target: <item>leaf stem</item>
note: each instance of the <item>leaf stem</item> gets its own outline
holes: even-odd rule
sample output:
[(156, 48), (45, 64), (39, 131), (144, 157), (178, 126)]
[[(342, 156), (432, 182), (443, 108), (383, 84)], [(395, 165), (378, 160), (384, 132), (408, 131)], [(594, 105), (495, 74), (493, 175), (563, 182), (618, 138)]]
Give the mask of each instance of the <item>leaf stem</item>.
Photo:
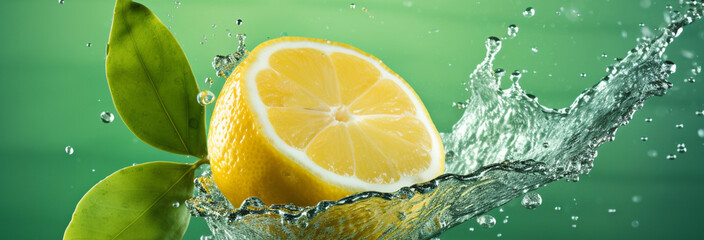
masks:
[(208, 160), (207, 156), (200, 159), (200, 160), (193, 164), (193, 167), (194, 169), (199, 167), (200, 165), (205, 164), (209, 164), (209, 160)]

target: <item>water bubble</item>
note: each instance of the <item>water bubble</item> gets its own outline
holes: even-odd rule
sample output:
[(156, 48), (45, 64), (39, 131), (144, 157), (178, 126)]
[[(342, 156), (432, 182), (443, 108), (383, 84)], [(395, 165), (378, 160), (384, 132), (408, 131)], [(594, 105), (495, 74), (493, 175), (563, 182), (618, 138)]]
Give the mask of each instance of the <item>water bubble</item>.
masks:
[(674, 160), (678, 157), (676, 155), (670, 154), (671, 155), (667, 155), (666, 158), (666, 159), (670, 160)]
[(615, 213), (616, 211), (616, 209), (608, 209), (608, 213)]
[(639, 222), (638, 220), (634, 220), (631, 222), (631, 226), (634, 228), (640, 227), (639, 226)]
[(679, 123), (681, 124), (676, 124), (675, 127), (679, 129), (682, 129), (684, 126), (684, 124), (683, 124)]
[(647, 122), (651, 122), (654, 120), (651, 118), (645, 118), (644, 121)]
[(243, 24), (243, 20), (242, 19), (238, 19), (235, 21), (236, 25), (242, 25)]
[(172, 207), (177, 208), (181, 205), (180, 204), (179, 202), (174, 202), (173, 204), (172, 202)]
[(86, 47), (91, 47), (92, 45), (92, 43), (86, 43)]
[(561, 211), (561, 207), (559, 206), (557, 206), (553, 209), (556, 211)]
[(527, 7), (523, 13), (522, 12), (523, 16), (527, 17), (531, 17), (535, 15), (535, 9), (532, 7), (528, 7), (528, 9)]
[(508, 36), (512, 37), (516, 37), (517, 33), (519, 30), (519, 28), (514, 24), (512, 24), (508, 26), (508, 33), (507, 31)]
[(704, 129), (699, 129), (697, 132), (697, 133), (700, 138), (704, 138)]
[(534, 48), (531, 48), (531, 51), (534, 53), (538, 53), (538, 49), (536, 47), (532, 47)]
[(526, 194), (525, 194), (521, 202), (522, 205), (527, 209), (534, 209), (542, 204), (542, 198), (538, 193), (534, 192), (530, 192)]
[(65, 148), (65, 152), (69, 155), (72, 155), (74, 153), (74, 149), (70, 146), (66, 146)]
[(642, 198), (640, 195), (633, 195), (631, 199), (633, 203), (637, 203), (641, 202)]
[(579, 76), (584, 78), (585, 77), (588, 75), (585, 73), (580, 73), (580, 75)]
[(109, 123), (113, 122), (114, 118), (114, 115), (112, 113), (105, 111), (100, 114), (100, 119), (105, 123)]
[(647, 141), (648, 139), (648, 137), (641, 137), (640, 140), (643, 141)]
[(208, 77), (206, 77), (204, 81), (204, 82), (210, 86), (212, 86), (213, 82), (212, 78)]
[(197, 96), (197, 102), (203, 106), (205, 106), (212, 103), (214, 100), (214, 94), (210, 91), (206, 90), (202, 90)]
[(479, 225), (485, 228), (492, 228), (496, 224), (496, 220), (493, 216), (489, 215), (484, 215), (477, 217), (477, 219), (476, 220)]

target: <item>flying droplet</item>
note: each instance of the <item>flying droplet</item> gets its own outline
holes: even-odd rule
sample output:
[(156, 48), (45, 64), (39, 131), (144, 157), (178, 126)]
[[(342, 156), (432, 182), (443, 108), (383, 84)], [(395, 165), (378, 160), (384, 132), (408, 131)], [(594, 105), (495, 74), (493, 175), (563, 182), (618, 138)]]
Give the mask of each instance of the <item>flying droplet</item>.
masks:
[(101, 121), (105, 123), (109, 123), (113, 122), (114, 119), (114, 115), (112, 113), (105, 111), (100, 114)]
[(649, 150), (647, 153), (648, 156), (651, 157), (657, 157), (658, 154), (656, 150)]
[(498, 233), (497, 236), (498, 237), (502, 237), (502, 233)]
[(242, 25), (243, 24), (243, 20), (241, 19), (237, 19), (235, 23), (237, 24), (235, 25)]
[(684, 126), (684, 124), (676, 124), (675, 127), (679, 129), (682, 129)]
[(197, 102), (203, 106), (205, 106), (212, 103), (214, 100), (214, 95), (211, 91), (207, 90), (202, 90), (197, 96)]
[(528, 9), (527, 7), (523, 13), (522, 12), (523, 16), (527, 17), (531, 17), (535, 15), (535, 9), (532, 7), (528, 7)]
[(354, 3), (352, 3), (348, 6), (352, 9), (355, 9), (356, 8), (356, 4)]
[(532, 47), (534, 48), (531, 48), (531, 51), (534, 53), (538, 53), (538, 49), (536, 47)]
[(477, 223), (481, 226), (485, 228), (492, 228), (496, 224), (496, 220), (493, 216), (489, 215), (484, 215), (477, 217)]
[(471, 226), (468, 230), (473, 232), (475, 229), (472, 227)]
[(697, 132), (697, 133), (700, 138), (704, 138), (704, 129), (699, 129)]
[(91, 172), (95, 172), (96, 170), (95, 169), (91, 169)]
[(72, 155), (74, 153), (74, 149), (70, 146), (66, 146), (65, 148), (65, 152), (69, 155)]
[(64, 0), (58, 0), (58, 3), (63, 4), (64, 4)]
[(606, 58), (609, 56), (607, 54), (603, 53), (601, 54), (601, 58)]
[(522, 76), (521, 72), (517, 70), (515, 70), (515, 71), (511, 73), (510, 78), (510, 80), (514, 82), (518, 82)]
[(88, 43), (87, 42), (86, 47), (91, 47), (92, 45), (92, 43)]
[(639, 222), (638, 220), (634, 220), (631, 222), (631, 226), (634, 228), (640, 227), (639, 226)]
[(633, 203), (637, 203), (641, 202), (642, 198), (640, 195), (633, 195), (631, 199)]
[(507, 31), (508, 36), (512, 37), (516, 37), (517, 33), (519, 30), (519, 28), (514, 24), (512, 24), (508, 26), (508, 33)]
[(173, 204), (172, 202), (172, 207), (177, 208), (181, 205), (180, 204), (179, 202), (174, 202)]
[(608, 209), (608, 213), (615, 213), (616, 211), (616, 209)]
[(692, 83), (696, 82), (695, 78), (694, 77), (691, 77), (684, 79), (684, 82), (687, 83)]
[(667, 155), (666, 158), (666, 159), (670, 160), (674, 160), (678, 157), (676, 155), (670, 154), (671, 155)]
[(542, 204), (542, 198), (538, 193), (534, 192), (530, 192), (525, 194), (521, 202), (522, 205), (527, 209), (534, 209)]
[(577, 216), (571, 216), (571, 220), (574, 221), (578, 221), (579, 217)]
[(643, 141), (647, 141), (648, 139), (648, 137), (641, 137), (640, 140)]
[(553, 209), (556, 211), (561, 211), (561, 207), (559, 206), (557, 206)]
[(651, 118), (645, 118), (645, 120), (643, 121), (647, 122), (651, 122), (654, 120)]
[(681, 143), (677, 145), (677, 152), (682, 153), (686, 153), (687, 151), (687, 149), (684, 143)]
[(206, 84), (209, 84), (207, 85), (212, 86), (213, 82), (212, 78), (206, 77), (208, 78), (204, 78), (206, 79), (204, 80)]
[(580, 73), (580, 75), (579, 76), (584, 78), (585, 77), (588, 75), (585, 73)]
[(458, 109), (463, 109), (467, 107), (467, 103), (463, 102), (454, 102), (453, 101), (452, 106), (457, 108)]

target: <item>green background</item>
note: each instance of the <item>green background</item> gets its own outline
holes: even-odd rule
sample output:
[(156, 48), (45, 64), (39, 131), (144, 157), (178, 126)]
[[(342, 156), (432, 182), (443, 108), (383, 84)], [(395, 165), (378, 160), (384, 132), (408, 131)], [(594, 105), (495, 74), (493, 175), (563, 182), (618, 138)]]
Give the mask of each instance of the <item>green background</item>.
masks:
[[(349, 8), (350, 1), (181, 0), (179, 7), (171, 0), (143, 0), (170, 28), (185, 50), (200, 87), (218, 93), (225, 79), (216, 77), (210, 63), (214, 55), (232, 53), (237, 43), (227, 33), (245, 32), (250, 49), (265, 40), (283, 35), (323, 38), (351, 44), (378, 57), (410, 83), (424, 101), (439, 130), (447, 132), (462, 112), (451, 107), (451, 102), (464, 100), (462, 82), (485, 55), (484, 40), (489, 36), (505, 37), (508, 24), (517, 24), (520, 30), (516, 39), (506, 40), (496, 62), (498, 68), (528, 70), (521, 81), (525, 90), (538, 96), (543, 104), (553, 107), (565, 107), (583, 90), (599, 80), (614, 57), (623, 57), (641, 33), (640, 23), (651, 29), (662, 26), (666, 1), (631, 1), (604, 0), (560, 1), (418, 1), (356, 1), (356, 9)], [(24, 1), (5, 1), (0, 9), (0, 66), (3, 82), (0, 88), (0, 106), (4, 113), (0, 119), (2, 169), (1, 226), (3, 239), (60, 239), (75, 206), (85, 192), (98, 181), (120, 168), (136, 163), (161, 160), (187, 162), (196, 160), (159, 151), (141, 142), (132, 135), (118, 116), (113, 123), (103, 124), (98, 116), (103, 110), (115, 113), (104, 71), (105, 52), (114, 1), (66, 0), (63, 5), (54, 0), (28, 0)], [(538, 190), (543, 197), (543, 205), (535, 210), (525, 210), (517, 199), (491, 212), (499, 221), (493, 229), (481, 229), (473, 219), (441, 235), (441, 239), (493, 239), (500, 233), (502, 239), (639, 239), (704, 239), (704, 140), (696, 132), (704, 127), (704, 117), (695, 115), (695, 111), (704, 111), (704, 73), (696, 76), (697, 83), (683, 83), (704, 53), (704, 24), (696, 23), (686, 29), (667, 52), (668, 58), (678, 64), (678, 70), (670, 79), (675, 85), (668, 95), (648, 100), (631, 124), (620, 129), (614, 141), (601, 147), (592, 172), (577, 183), (556, 182)], [(193, 218), (185, 239), (196, 239), (209, 233), (203, 219)], [(664, 155), (674, 154), (678, 143), (685, 143), (689, 151), (670, 161)], [(535, 17), (527, 18), (520, 13), (529, 5), (536, 9)], [(67, 144), (76, 148), (72, 156), (63, 152)], [(211, 88), (202, 82), (207, 77), (216, 78)], [(640, 196), (642, 201), (634, 204), (632, 196)], [(657, 157), (648, 157), (648, 151), (657, 151)], [(237, 18), (244, 20), (241, 26), (234, 24)], [(640, 221), (637, 228), (631, 227), (634, 220)], [(650, 124), (643, 121), (648, 117), (655, 119)], [(646, 142), (639, 141), (642, 135), (650, 139)], [(685, 124), (681, 130), (674, 127), (679, 123)], [(572, 221), (570, 216), (580, 216), (578, 221)]]

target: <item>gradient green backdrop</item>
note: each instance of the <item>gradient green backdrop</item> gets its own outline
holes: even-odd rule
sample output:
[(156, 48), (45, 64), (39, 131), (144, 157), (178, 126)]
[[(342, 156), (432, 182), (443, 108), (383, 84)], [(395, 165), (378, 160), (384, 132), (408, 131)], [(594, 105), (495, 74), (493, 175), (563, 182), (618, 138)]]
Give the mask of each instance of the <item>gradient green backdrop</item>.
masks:
[[(666, 2), (653, 0), (633, 1), (602, 0), (562, 1), (408, 0), (356, 1), (356, 9), (349, 8), (350, 1), (183, 0), (177, 9), (173, 0), (143, 0), (170, 28), (186, 52), (201, 87), (218, 93), (224, 81), (217, 77), (211, 89), (202, 82), (205, 77), (216, 77), (210, 65), (213, 55), (233, 52), (236, 44), (226, 33), (245, 32), (250, 49), (265, 40), (283, 35), (324, 38), (353, 45), (378, 57), (408, 81), (424, 101), (439, 130), (448, 132), (461, 113), (449, 103), (464, 100), (461, 83), (484, 56), (484, 40), (489, 36), (505, 37), (508, 24), (517, 24), (520, 29), (516, 38), (505, 42), (496, 62), (498, 68), (528, 70), (521, 81), (527, 91), (538, 96), (543, 104), (553, 107), (565, 107), (584, 89), (603, 77), (605, 67), (632, 48), (641, 32), (639, 22), (651, 29), (662, 25)], [(0, 152), (3, 164), (0, 180), (2, 187), (1, 239), (60, 239), (77, 202), (90, 187), (114, 171), (131, 164), (158, 160), (192, 162), (196, 160), (159, 151), (137, 140), (118, 117), (110, 124), (101, 123), (99, 115), (102, 111), (114, 111), (104, 71), (105, 52), (114, 2), (109, 0), (66, 0), (63, 5), (54, 0), (4, 1), (0, 11), (0, 66), (3, 82), (0, 88), (0, 105), (4, 113), (0, 119)], [(493, 229), (480, 229), (473, 219), (441, 235), (442, 239), (493, 239), (500, 233), (502, 239), (704, 239), (704, 140), (696, 132), (704, 127), (704, 117), (694, 114), (704, 109), (704, 74), (696, 76), (697, 83), (683, 83), (694, 63), (704, 64), (700, 58), (704, 53), (704, 24), (696, 23), (686, 29), (667, 52), (668, 58), (678, 64), (678, 72), (671, 77), (674, 87), (667, 96), (648, 100), (631, 124), (620, 129), (615, 141), (601, 147), (592, 172), (577, 183), (556, 182), (538, 190), (543, 197), (543, 205), (535, 210), (525, 210), (517, 199), (491, 213), (499, 221)], [(185, 239), (196, 239), (209, 233), (203, 219), (193, 218)], [(689, 151), (671, 162), (664, 155), (675, 153), (677, 143), (685, 143)], [(535, 17), (526, 18), (520, 13), (529, 5), (536, 9)], [(76, 148), (72, 156), (63, 152), (67, 144)], [(635, 194), (643, 199), (637, 204), (631, 200)], [(657, 151), (657, 157), (649, 157), (647, 151)], [(237, 18), (244, 20), (241, 26), (234, 24)], [(634, 220), (640, 221), (637, 228), (631, 227)], [(655, 119), (650, 124), (643, 121), (648, 117)], [(650, 139), (646, 142), (639, 141), (642, 135)], [(681, 130), (674, 127), (679, 123), (685, 124)], [(577, 222), (572, 221), (570, 216), (580, 216)], [(601, 59), (602, 52), (610, 57)]]

